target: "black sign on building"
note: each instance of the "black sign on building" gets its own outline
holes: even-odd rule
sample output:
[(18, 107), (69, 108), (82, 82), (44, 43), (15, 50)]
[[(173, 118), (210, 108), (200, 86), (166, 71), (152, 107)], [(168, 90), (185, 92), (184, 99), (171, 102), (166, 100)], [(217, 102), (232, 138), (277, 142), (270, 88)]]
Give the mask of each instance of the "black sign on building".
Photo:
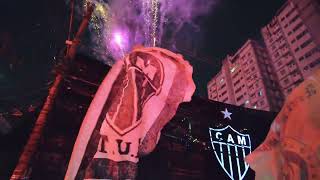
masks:
[(243, 159), (262, 143), (276, 114), (268, 112), (254, 110), (202, 99), (194, 97), (192, 101), (181, 105), (175, 117), (162, 131), (162, 135), (159, 144), (154, 152), (140, 160), (138, 178), (142, 180), (171, 179), (212, 179), (239, 180), (254, 179), (254, 172)]

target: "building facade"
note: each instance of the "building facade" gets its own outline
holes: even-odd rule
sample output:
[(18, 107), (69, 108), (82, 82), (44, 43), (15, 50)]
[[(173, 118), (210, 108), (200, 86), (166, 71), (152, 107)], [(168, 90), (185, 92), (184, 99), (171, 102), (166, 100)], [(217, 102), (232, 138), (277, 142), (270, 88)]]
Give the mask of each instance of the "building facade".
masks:
[(279, 82), (281, 90), (285, 97), (297, 86), (316, 69), (320, 67), (320, 4), (315, 0), (289, 0), (280, 8), (276, 15), (269, 24), (262, 28), (261, 32), (270, 56), (273, 68), (277, 77), (277, 81)]
[(248, 40), (233, 56), (228, 56), (223, 60), (223, 64), (220, 72), (216, 76), (211, 79), (207, 85), (209, 99), (235, 105), (242, 106), (249, 108), (270, 111), (278, 111), (283, 103), (283, 99), (271, 65), (269, 56), (266, 49), (257, 42), (252, 40)]
[(296, 8), (299, 12), (300, 13), (300, 17), (304, 23), (308, 28), (313, 37), (315, 42), (318, 44), (320, 44), (320, 19), (320, 1), (318, 0), (290, 0), (290, 1)]

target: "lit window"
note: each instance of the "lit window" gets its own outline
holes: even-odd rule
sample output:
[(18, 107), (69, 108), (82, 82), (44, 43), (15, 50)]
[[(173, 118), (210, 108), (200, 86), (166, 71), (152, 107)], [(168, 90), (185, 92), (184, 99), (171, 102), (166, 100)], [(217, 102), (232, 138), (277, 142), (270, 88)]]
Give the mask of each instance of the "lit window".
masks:
[(249, 99), (248, 101), (247, 99), (245, 102), (246, 105), (250, 103)]
[(232, 73), (236, 70), (237, 66), (234, 66), (234, 67), (230, 69), (231, 74)]
[(263, 91), (261, 89), (258, 93), (258, 96), (262, 96), (263, 95)]
[(224, 81), (223, 77), (220, 81), (220, 83), (223, 83)]
[(254, 105), (253, 108), (256, 109), (257, 109), (257, 105)]

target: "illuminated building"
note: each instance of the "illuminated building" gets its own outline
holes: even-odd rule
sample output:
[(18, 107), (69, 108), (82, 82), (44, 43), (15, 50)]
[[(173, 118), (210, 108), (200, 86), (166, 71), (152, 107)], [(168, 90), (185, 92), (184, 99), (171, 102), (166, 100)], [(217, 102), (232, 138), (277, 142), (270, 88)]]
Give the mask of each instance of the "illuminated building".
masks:
[(289, 0), (280, 8), (275, 16), (269, 24), (262, 28), (261, 32), (270, 55), (272, 62), (282, 93), (286, 96), (307, 77), (316, 69), (320, 67), (320, 4), (314, 0)]
[(209, 99), (230, 104), (232, 104), (249, 108), (270, 111), (278, 111), (282, 104), (282, 95), (279, 90), (278, 85), (271, 66), (269, 57), (266, 49), (257, 42), (252, 40), (248, 40), (234, 55), (228, 56), (223, 60), (223, 64), (220, 72), (216, 76), (211, 79), (207, 85)]

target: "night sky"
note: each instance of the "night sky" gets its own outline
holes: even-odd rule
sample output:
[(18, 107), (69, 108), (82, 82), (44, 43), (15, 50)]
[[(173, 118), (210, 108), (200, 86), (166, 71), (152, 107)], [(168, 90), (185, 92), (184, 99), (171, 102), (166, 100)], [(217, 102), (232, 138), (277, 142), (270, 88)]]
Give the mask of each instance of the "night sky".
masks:
[[(3, 67), (3, 62), (14, 61), (21, 61), (23, 65), (22, 69), (30, 68), (24, 72), (30, 76), (45, 77), (49, 74), (49, 70), (53, 63), (53, 57), (63, 48), (65, 40), (67, 36), (68, 22), (68, 9), (64, 0), (59, 0), (52, 1), (44, 0), (37, 0), (23, 1), (14, 0), (2, 2), (0, 14), (0, 57)], [(198, 59), (193, 62), (199, 63), (195, 69), (195, 73), (200, 72), (195, 79), (200, 87), (198, 87), (197, 95), (206, 97), (206, 84), (211, 77), (220, 69), (222, 59), (228, 54), (234, 53), (248, 38), (261, 39), (260, 34), (260, 29), (269, 22), (283, 3), (283, 0), (220, 0), (214, 6), (208, 15), (200, 17), (196, 20), (200, 27), (200, 37), (196, 48)]]
[(205, 49), (204, 52), (207, 55), (218, 59), (223, 58), (229, 53), (234, 53), (248, 38), (261, 39), (260, 33), (260, 29), (268, 23), (276, 13), (276, 12), (281, 6), (285, 1), (283, 0), (221, 0), (212, 10), (208, 17), (203, 17), (203, 26), (202, 30), (206, 40), (204, 44)]
[(199, 62), (201, 67), (195, 70), (199, 72), (198, 84), (202, 84), (198, 88), (198, 95), (207, 97), (206, 86), (207, 82), (221, 69), (221, 62), (226, 55), (235, 53), (249, 38), (260, 40), (262, 40), (260, 33), (261, 28), (271, 21), (272, 18), (285, 1), (283, 0), (220, 0), (212, 9), (211, 13), (206, 16), (197, 18), (201, 28), (200, 31), (202, 37), (197, 50), (200, 56), (205, 58)]

